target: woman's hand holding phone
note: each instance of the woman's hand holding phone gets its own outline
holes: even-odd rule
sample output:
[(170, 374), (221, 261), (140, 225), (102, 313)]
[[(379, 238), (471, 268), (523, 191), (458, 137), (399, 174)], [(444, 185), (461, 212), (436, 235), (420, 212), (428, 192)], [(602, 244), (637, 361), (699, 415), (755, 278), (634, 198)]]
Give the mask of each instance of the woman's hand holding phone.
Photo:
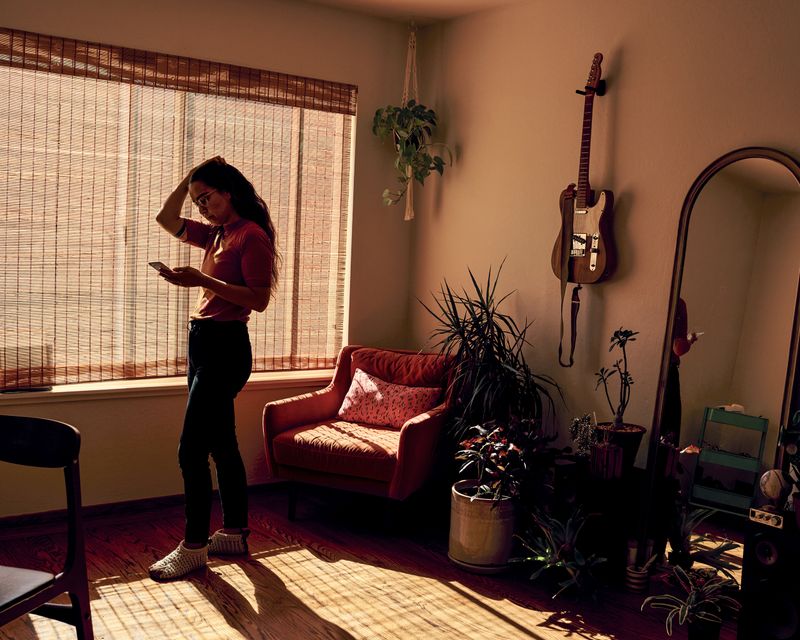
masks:
[(207, 277), (196, 268), (187, 266), (172, 269), (159, 260), (147, 263), (152, 267), (158, 271), (160, 276), (172, 284), (184, 287), (190, 287), (203, 286)]
[(159, 273), (164, 272), (168, 272), (172, 271), (167, 265), (162, 262), (158, 261), (152, 261), (148, 263), (148, 264), (159, 272)]

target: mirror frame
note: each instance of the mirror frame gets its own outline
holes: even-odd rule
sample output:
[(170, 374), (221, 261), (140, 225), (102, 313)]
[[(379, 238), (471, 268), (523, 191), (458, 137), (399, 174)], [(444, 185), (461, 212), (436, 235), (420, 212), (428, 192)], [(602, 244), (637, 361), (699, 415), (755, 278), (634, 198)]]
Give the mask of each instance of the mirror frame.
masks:
[[(668, 313), (662, 349), (662, 357), (653, 417), (648, 446), (645, 487), (640, 506), (638, 562), (645, 562), (650, 507), (656, 484), (656, 459), (659, 445), (665, 388), (668, 374), (677, 301), (680, 294), (687, 245), (689, 225), (693, 208), (703, 188), (721, 170), (738, 161), (746, 159), (767, 159), (783, 165), (794, 177), (800, 188), (800, 165), (794, 158), (776, 149), (765, 147), (744, 147), (727, 153), (710, 163), (693, 182), (683, 202), (679, 221), (668, 307)], [(781, 418), (781, 423), (785, 425), (789, 414), (798, 355), (798, 342), (800, 338), (800, 320), (797, 313), (800, 308), (800, 280), (792, 330)], [(776, 464), (780, 464), (779, 452), (776, 456)]]

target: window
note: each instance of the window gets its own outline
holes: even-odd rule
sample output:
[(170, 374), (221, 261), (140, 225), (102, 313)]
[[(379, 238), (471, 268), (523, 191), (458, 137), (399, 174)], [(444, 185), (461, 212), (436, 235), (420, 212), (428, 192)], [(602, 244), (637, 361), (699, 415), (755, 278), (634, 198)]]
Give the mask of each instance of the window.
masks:
[[(282, 258), (278, 290), (264, 314), (252, 314), (249, 325), (254, 352), (254, 372), (331, 367), (343, 340), (345, 273), (350, 203), (351, 141), (357, 88), (347, 85), (153, 53), (0, 29), (0, 145), (5, 160), (0, 171), (0, 282), (2, 337), (0, 344), (0, 390), (60, 384), (177, 375), (185, 372), (186, 322), (199, 290), (172, 287), (146, 265), (152, 260), (199, 267), (202, 253), (169, 237), (153, 220), (161, 205), (188, 170), (207, 157), (220, 155), (243, 171), (269, 205)], [(184, 216), (195, 216), (188, 198)]]

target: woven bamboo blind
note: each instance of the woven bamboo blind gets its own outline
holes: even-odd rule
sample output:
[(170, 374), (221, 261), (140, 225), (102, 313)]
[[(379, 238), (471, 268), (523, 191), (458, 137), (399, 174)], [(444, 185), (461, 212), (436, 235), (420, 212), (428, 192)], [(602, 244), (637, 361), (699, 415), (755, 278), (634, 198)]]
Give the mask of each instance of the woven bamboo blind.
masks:
[[(153, 221), (164, 199), (192, 166), (213, 155), (222, 155), (250, 179), (270, 206), (282, 259), (279, 287), (266, 312), (250, 316), (255, 371), (331, 367), (342, 342), (348, 219), (350, 207), (351, 140), (356, 98), (354, 86), (229, 65), (15, 31), (0, 28), (0, 143), (5, 160), (0, 170), (0, 319), (4, 325), (0, 342), (0, 389), (36, 388), (56, 384), (179, 375), (185, 371), (186, 322), (199, 290), (171, 287), (146, 265), (151, 260), (199, 266), (201, 254), (169, 237)], [(193, 216), (187, 200), (184, 216)]]

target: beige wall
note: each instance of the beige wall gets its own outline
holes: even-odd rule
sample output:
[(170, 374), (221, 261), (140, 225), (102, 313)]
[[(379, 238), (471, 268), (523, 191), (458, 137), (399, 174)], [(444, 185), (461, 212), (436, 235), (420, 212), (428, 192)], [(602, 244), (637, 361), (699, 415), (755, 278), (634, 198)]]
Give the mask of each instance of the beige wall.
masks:
[[(110, 397), (97, 393), (76, 397), (38, 401), (25, 395), (3, 396), (0, 412), (12, 415), (25, 415), (57, 419), (76, 426), (80, 430), (82, 444), (80, 461), (83, 499), (85, 505), (99, 505), (182, 493), (182, 480), (177, 464), (177, 448), (187, 394), (179, 384), (172, 388), (126, 393), (121, 397)], [(262, 383), (252, 383), (236, 400), (237, 434), (250, 485), (266, 482), (261, 417), (265, 402), (323, 387), (326, 382), (318, 381), (268, 387)], [(2, 465), (0, 469), (0, 516), (47, 511), (63, 507), (63, 475)]]
[[(416, 297), (427, 301), (445, 277), (454, 284), (465, 282), (467, 265), (480, 275), (507, 257), (500, 288), (518, 291), (508, 300), (507, 311), (532, 319), (530, 362), (536, 371), (554, 376), (563, 388), (567, 406), (561, 410), (564, 425), (571, 416), (596, 408), (601, 419), (609, 416), (594, 388), (594, 371), (611, 360), (606, 347), (611, 331), (623, 325), (642, 332), (630, 352), (635, 387), (627, 419), (648, 425), (652, 418), (679, 212), (684, 197), (695, 176), (712, 160), (734, 148), (750, 145), (773, 146), (800, 156), (800, 130), (796, 125), (796, 105), (800, 103), (800, 60), (795, 51), (800, 6), (792, 0), (707, 0), (583, 2), (578, 0), (522, 2), (425, 29), (420, 36), (421, 99), (437, 109), (443, 123), (441, 134), (456, 153), (456, 164), (418, 191), (417, 220), (403, 224), (401, 211), (382, 209), (379, 193), (392, 182), (390, 154), (369, 133), (374, 108), (399, 98), (405, 49), (403, 25), (298, 2), (239, 0), (225, 2), (164, 0), (123, 3), (0, 0), (2, 22), (8, 26), (350, 82), (360, 86), (356, 145), (350, 321), (350, 341), (375, 344), (422, 345), (432, 326)], [(603, 75), (609, 83), (607, 96), (596, 98), (590, 176), (594, 188), (613, 190), (617, 201), (614, 230), (619, 256), (619, 270), (609, 282), (584, 288), (575, 367), (564, 370), (557, 365), (559, 280), (550, 271), (549, 258), (559, 227), (558, 193), (576, 180), (583, 101), (575, 92), (585, 81), (594, 52), (604, 52)], [(132, 495), (163, 495), (177, 491), (177, 473), (172, 463), (181, 399), (104, 403), (75, 405), (64, 414), (91, 428), (84, 458), (90, 501), (102, 502)], [(155, 466), (140, 446), (128, 456), (115, 449), (121, 433), (156, 443), (164, 452)], [(251, 434), (246, 458), (257, 460), (257, 409), (263, 398), (254, 399), (245, 427)], [(93, 450), (123, 466), (113, 483), (105, 481), (109, 463), (92, 455)], [(29, 407), (43, 415), (61, 408), (44, 405)]]
[[(790, 1), (703, 0), (587, 2), (568, 0), (561, 2), (525, 2), (437, 27), (435, 52), (426, 53), (424, 90), (435, 96), (446, 124), (446, 139), (457, 151), (457, 164), (446, 173), (441, 184), (426, 190), (426, 208), (417, 214), (412, 294), (427, 300), (445, 276), (453, 284), (465, 282), (467, 265), (481, 274), (507, 257), (501, 288), (516, 291), (507, 308), (533, 320), (530, 362), (535, 369), (560, 381), (566, 398), (561, 431), (570, 417), (595, 408), (604, 419), (609, 415), (594, 387), (593, 371), (610, 360), (606, 345), (613, 330), (623, 325), (642, 332), (629, 351), (635, 386), (626, 419), (647, 425), (651, 423), (665, 328), (665, 318), (681, 203), (695, 177), (713, 160), (732, 149), (752, 145), (772, 146), (800, 156), (800, 129), (795, 125), (800, 86), (790, 80), (800, 72), (795, 44), (800, 5)], [(603, 75), (608, 81), (608, 94), (595, 99), (590, 177), (593, 188), (613, 190), (617, 200), (614, 228), (619, 257), (619, 270), (608, 282), (583, 288), (575, 366), (566, 370), (557, 365), (559, 282), (548, 265), (559, 226), (558, 194), (576, 179), (584, 99), (574, 93), (586, 80), (594, 52), (604, 53)], [(432, 325), (421, 306), (412, 303), (415, 337), (422, 342)]]

